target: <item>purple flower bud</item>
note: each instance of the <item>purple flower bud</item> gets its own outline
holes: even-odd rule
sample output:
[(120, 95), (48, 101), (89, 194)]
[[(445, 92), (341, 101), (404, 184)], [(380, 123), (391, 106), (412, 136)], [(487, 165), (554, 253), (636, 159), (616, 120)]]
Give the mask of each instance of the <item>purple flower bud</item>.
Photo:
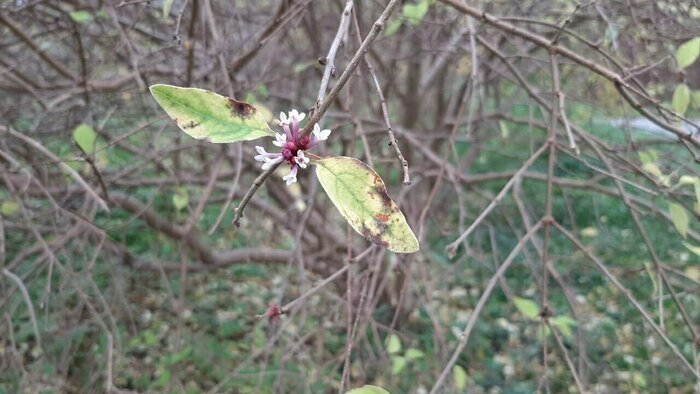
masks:
[(304, 136), (300, 139), (299, 143), (302, 150), (305, 150), (307, 146), (310, 142), (311, 140), (309, 136)]
[(295, 155), (291, 149), (287, 148), (283, 150), (283, 157), (286, 159), (284, 160), (289, 160), (293, 158)]

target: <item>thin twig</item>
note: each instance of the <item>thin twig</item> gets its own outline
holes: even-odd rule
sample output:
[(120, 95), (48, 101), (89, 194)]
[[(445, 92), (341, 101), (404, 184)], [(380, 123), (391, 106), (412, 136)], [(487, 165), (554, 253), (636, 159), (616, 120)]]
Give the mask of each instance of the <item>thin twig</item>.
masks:
[(534, 152), (530, 158), (525, 161), (521, 167), (511, 178), (496, 196), (474, 221), (465, 232), (460, 235), (457, 239), (448, 245), (445, 250), (450, 258), (454, 257), (459, 246), (481, 223), (501, 202), (505, 196), (519, 178), (520, 179), (525, 172), (548, 148), (548, 144), (543, 144), (538, 150)]
[(27, 289), (20, 278), (16, 275), (5, 268), (3, 268), (2, 273), (9, 279), (19, 288), (27, 308), (32, 325), (33, 329), (39, 349), (43, 349), (41, 337), (39, 332), (38, 325), (35, 312), (29, 293)]
[[(343, 72), (334, 86), (324, 100), (317, 105), (313, 114), (307, 124), (301, 132), (300, 136), (307, 136), (311, 134), (313, 127), (320, 119), (330, 107), (333, 102), (352, 75), (365, 55), (371, 44), (375, 41), (391, 13), (398, 4), (400, 0), (391, 0), (375, 23), (360, 47), (355, 54), (346, 68)], [(252, 197), (259, 188), (282, 163), (278, 163), (259, 175), (234, 211), (235, 212), (233, 222), (236, 227), (240, 226), (240, 220), (243, 216), (244, 209)]]
[(463, 331), (461, 332), (457, 346), (450, 359), (443, 369), (439, 377), (430, 392), (430, 394), (434, 394), (438, 393), (440, 388), (456, 363), (459, 356), (467, 344), (471, 332), (481, 312), (500, 278), (519, 254), (522, 249), (529, 241), (532, 236), (538, 231), (542, 224), (541, 220), (530, 229), (526, 235), (522, 237), (498, 269), (490, 279), (470, 316), (468, 321)]
[[(378, 96), (380, 100), (380, 105), (384, 121), (387, 128), (387, 133), (389, 137), (389, 145), (393, 147), (402, 165), (403, 173), (403, 184), (406, 186), (411, 184), (407, 160), (404, 157), (399, 147), (399, 143), (393, 131), (390, 120), (386, 100), (376, 73), (369, 59), (369, 57), (365, 56), (364, 61), (370, 73)], [(361, 41), (360, 30), (358, 21), (356, 15), (354, 15), (353, 19), (358, 41)]]
[(597, 257), (590, 252), (577, 237), (555, 221), (554, 226), (564, 235), (591, 261), (596, 265), (599, 270), (605, 274), (605, 275), (639, 312), (647, 323), (650, 325), (657, 334), (667, 345), (671, 350), (681, 361), (684, 366), (694, 375), (696, 379), (700, 379), (700, 372), (696, 371), (695, 369), (683, 355), (676, 345), (672, 342), (659, 326), (655, 323), (653, 319), (627, 288), (619, 281)]
[(335, 60), (337, 52), (343, 39), (346, 35), (350, 24), (353, 6), (353, 0), (348, 0), (342, 13), (338, 29), (335, 37), (330, 47), (328, 54), (324, 59), (326, 64), (319, 89), (317, 101), (323, 101), (332, 74), (334, 74), (335, 68)]

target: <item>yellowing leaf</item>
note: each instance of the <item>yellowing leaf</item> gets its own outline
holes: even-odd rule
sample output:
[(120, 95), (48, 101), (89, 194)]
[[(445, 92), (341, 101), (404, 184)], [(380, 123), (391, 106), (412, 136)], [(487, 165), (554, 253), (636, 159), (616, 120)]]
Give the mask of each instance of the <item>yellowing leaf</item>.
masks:
[(393, 354), (398, 353), (401, 349), (401, 344), (400, 340), (397, 335), (392, 334), (387, 337), (387, 351), (389, 354)]
[(700, 182), (700, 178), (694, 176), (684, 175), (679, 178), (678, 184), (679, 186), (686, 185), (694, 185), (699, 182)]
[(365, 385), (359, 388), (353, 389), (345, 393), (346, 394), (391, 394), (386, 390), (377, 386), (369, 385)]
[(679, 84), (675, 90), (673, 95), (672, 102), (672, 107), (678, 114), (683, 115), (685, 114), (689, 105), (690, 101), (690, 90), (686, 84)]
[(681, 45), (678, 49), (676, 53), (676, 58), (679, 68), (682, 69), (690, 65), (695, 62), (700, 54), (700, 36), (692, 39)]
[(364, 163), (356, 159), (348, 157), (330, 157), (316, 160), (312, 163), (316, 165), (316, 173), (322, 186), (336, 207), (357, 233), (373, 243), (383, 246), (392, 251), (399, 253), (412, 253), (419, 250), (419, 243), (402, 213), (389, 196), (384, 183), (377, 173)]
[(662, 178), (664, 176), (662, 172), (659, 168), (658, 166), (653, 163), (646, 163), (642, 165), (642, 169), (652, 175), (653, 175), (658, 178)]
[(250, 104), (225, 97), (210, 91), (194, 88), (185, 88), (167, 85), (158, 84), (150, 87), (150, 91), (156, 100), (175, 122), (181, 130), (194, 138), (214, 143), (227, 143), (257, 139), (262, 137), (274, 135), (258, 110)]
[(514, 297), (513, 300), (517, 309), (524, 315), (529, 318), (533, 319), (537, 318), (539, 311), (537, 304), (531, 300), (518, 297)]
[[(684, 274), (689, 278), (697, 282), (700, 282), (700, 268), (696, 267), (689, 267), (684, 270)], [(697, 254), (700, 255), (700, 251), (698, 251)]]
[(597, 237), (599, 233), (597, 228), (593, 227), (587, 227), (581, 230), (581, 234), (582, 236), (590, 238)]
[(455, 388), (457, 392), (464, 392), (467, 382), (468, 377), (466, 372), (460, 365), (455, 365), (452, 370), (453, 376), (453, 380)]
[(682, 236), (682, 237), (686, 238), (689, 225), (689, 218), (685, 209), (681, 205), (674, 203), (669, 203), (669, 212), (673, 223), (677, 230)]

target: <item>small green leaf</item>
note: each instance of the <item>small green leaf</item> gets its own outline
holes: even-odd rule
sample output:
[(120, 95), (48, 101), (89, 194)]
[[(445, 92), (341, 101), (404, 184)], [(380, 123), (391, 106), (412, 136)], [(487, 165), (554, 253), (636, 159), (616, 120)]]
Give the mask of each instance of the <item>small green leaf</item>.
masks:
[(316, 160), (312, 163), (316, 165), (316, 173), (322, 186), (336, 207), (357, 233), (374, 243), (383, 246), (392, 251), (399, 253), (412, 253), (419, 250), (419, 243), (408, 224), (403, 214), (389, 196), (384, 183), (377, 173), (364, 163), (356, 159), (348, 157), (331, 157)]
[(15, 201), (11, 200), (6, 200), (8, 201), (3, 201), (3, 202), (0, 206), (0, 213), (1, 213), (5, 216), (11, 216), (15, 214), (19, 211), (20, 207), (19, 203)]
[(274, 135), (258, 110), (250, 104), (225, 97), (210, 91), (194, 88), (187, 88), (158, 84), (150, 87), (150, 91), (156, 100), (161, 106), (183, 131), (194, 138), (214, 143), (227, 143), (251, 140)]
[(74, 21), (78, 23), (86, 23), (91, 21), (92, 19), (92, 14), (87, 11), (82, 10), (79, 10), (75, 11), (70, 11), (69, 14), (70, 18)]
[(174, 0), (164, 0), (162, 5), (163, 17), (164, 19), (168, 17), (170, 13), (171, 8)]
[(679, 84), (675, 90), (672, 100), (672, 104), (674, 111), (681, 115), (685, 114), (688, 108), (690, 101), (690, 90), (686, 84)]
[(682, 242), (683, 245), (689, 250), (695, 254), (699, 256), (700, 256), (700, 246), (695, 246), (691, 244), (686, 242)]
[(533, 319), (537, 318), (539, 311), (537, 304), (531, 300), (518, 297), (514, 297), (513, 300), (517, 309), (524, 315), (528, 318)]
[(642, 164), (652, 164), (658, 161), (658, 155), (656, 151), (654, 150), (645, 150), (647, 151), (642, 151), (638, 152), (638, 155), (640, 160)]
[(408, 348), (410, 349), (407, 349), (404, 355), (408, 360), (414, 360), (425, 357), (424, 356), (424, 354), (421, 350), (413, 348)]
[(391, 394), (386, 390), (377, 386), (369, 385), (365, 385), (361, 387), (353, 389), (345, 393), (346, 394)]
[(691, 102), (695, 109), (696, 107), (696, 109), (700, 108), (700, 91), (698, 90), (696, 90), (691, 92)]
[(189, 194), (187, 189), (183, 187), (177, 189), (176, 194), (173, 194), (172, 199), (173, 204), (177, 211), (180, 211), (189, 205)]
[(510, 133), (509, 129), (506, 122), (502, 121), (499, 121), (499, 126), (501, 134), (501, 138), (506, 139), (509, 137)]
[(430, 2), (429, 0), (422, 0), (417, 3), (413, 4), (405, 4), (402, 9), (403, 15), (408, 21), (411, 25), (415, 26), (419, 25), (423, 18), (426, 14), (429, 8)]
[(690, 65), (695, 62), (700, 54), (700, 36), (692, 39), (681, 45), (678, 49), (676, 53), (676, 57), (679, 69), (682, 69)]
[(457, 392), (464, 392), (467, 382), (468, 377), (466, 372), (460, 365), (455, 365), (452, 370), (453, 374), (453, 380), (455, 388)]
[(388, 24), (386, 29), (385, 30), (385, 35), (387, 36), (391, 36), (395, 34), (398, 31), (402, 24), (402, 21), (398, 19), (392, 19)]
[(89, 155), (93, 154), (95, 150), (97, 136), (93, 128), (86, 124), (81, 124), (74, 129), (73, 133), (73, 137), (76, 142), (85, 153)]
[(400, 340), (396, 335), (392, 334), (387, 337), (387, 341), (386, 348), (387, 346), (387, 351), (389, 354), (393, 354), (397, 353), (401, 350), (402, 346)]
[(407, 363), (407, 360), (403, 357), (399, 356), (396, 356), (392, 357), (392, 372), (391, 370), (392, 375), (396, 375), (400, 373), (405, 367)]
[(674, 203), (669, 203), (669, 212), (673, 223), (677, 230), (683, 238), (686, 238), (689, 225), (689, 218), (687, 213), (685, 209), (681, 205)]
[(577, 322), (573, 319), (567, 315), (559, 315), (550, 319), (550, 323), (555, 326), (560, 330), (562, 334), (565, 338), (570, 339), (573, 335), (571, 327), (576, 326)]

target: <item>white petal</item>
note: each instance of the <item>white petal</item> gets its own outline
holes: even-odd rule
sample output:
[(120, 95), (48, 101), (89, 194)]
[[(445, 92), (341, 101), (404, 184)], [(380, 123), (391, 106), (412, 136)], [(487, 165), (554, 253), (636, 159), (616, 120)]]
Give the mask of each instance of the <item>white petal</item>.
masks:
[(303, 169), (307, 168), (308, 162), (309, 164), (310, 159), (304, 155), (303, 151), (299, 150), (297, 153), (297, 157), (294, 158), (294, 160), (298, 165), (299, 167)]
[(273, 145), (280, 147), (284, 147), (284, 146), (286, 143), (286, 135), (284, 134), (276, 133), (275, 137), (275, 141), (273, 141)]
[(267, 154), (267, 153), (263, 147), (261, 146), (255, 146), (256, 151), (261, 155)]
[(286, 183), (287, 185), (291, 185), (293, 183), (297, 182), (297, 179), (295, 174), (291, 172), (289, 174), (283, 177), (283, 180), (287, 182)]
[(313, 133), (317, 140), (322, 141), (323, 141), (327, 140), (332, 130), (328, 129), (321, 130), (319, 125), (315, 124), (314, 126)]
[(281, 156), (274, 159), (265, 158), (265, 162), (262, 166), (263, 171), (264, 170), (268, 170), (270, 168), (274, 165), (283, 161), (283, 157)]

